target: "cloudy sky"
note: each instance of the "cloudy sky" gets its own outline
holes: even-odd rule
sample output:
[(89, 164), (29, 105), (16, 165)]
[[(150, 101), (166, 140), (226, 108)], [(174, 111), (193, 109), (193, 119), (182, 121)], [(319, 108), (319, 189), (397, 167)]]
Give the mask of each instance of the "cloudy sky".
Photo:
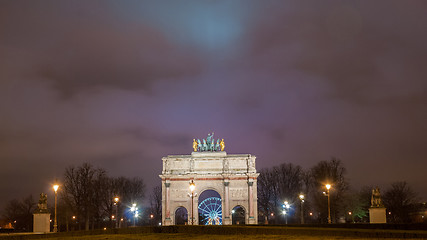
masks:
[(423, 0), (401, 1), (386, 0), (382, 1), (173, 1), (34, 1), (0, 0), (0, 194), (2, 201), (50, 191), (51, 183), (62, 176), (66, 167), (87, 162), (105, 169), (113, 176), (142, 177), (150, 188), (160, 183), (161, 157), (171, 154), (191, 154), (193, 138), (205, 138), (208, 133), (214, 131), (216, 137), (225, 138), (227, 153), (250, 153), (256, 155), (258, 170), (286, 162), (300, 165), (307, 169), (319, 162), (334, 157), (341, 159), (348, 170), (349, 182), (356, 188), (365, 185), (378, 185), (385, 188), (394, 181), (407, 181), (426, 201), (427, 112), (427, 2)]

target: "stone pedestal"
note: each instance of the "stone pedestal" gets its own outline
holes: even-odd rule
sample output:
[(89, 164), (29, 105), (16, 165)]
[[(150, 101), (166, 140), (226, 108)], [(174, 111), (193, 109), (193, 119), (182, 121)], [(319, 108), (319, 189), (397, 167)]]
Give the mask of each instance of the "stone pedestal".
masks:
[(33, 232), (42, 233), (46, 233), (50, 232), (50, 213), (34, 213), (33, 216)]
[(256, 218), (252, 216), (250, 218), (249, 216), (248, 223), (249, 224), (259, 224), (257, 222), (257, 218)]
[(223, 225), (232, 225), (232, 219), (230, 217), (227, 217), (223, 218)]
[(166, 218), (164, 221), (163, 225), (167, 226), (172, 225), (172, 220), (170, 218)]
[(369, 213), (370, 221), (371, 225), (373, 223), (386, 223), (386, 208), (380, 207), (376, 207), (374, 208), (369, 208)]

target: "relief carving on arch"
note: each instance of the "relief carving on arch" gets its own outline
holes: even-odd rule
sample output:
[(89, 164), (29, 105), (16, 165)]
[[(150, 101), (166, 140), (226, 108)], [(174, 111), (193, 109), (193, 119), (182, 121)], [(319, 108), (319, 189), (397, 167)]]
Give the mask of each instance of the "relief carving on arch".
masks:
[(244, 189), (229, 189), (231, 198), (235, 199), (239, 199), (244, 198), (247, 196), (247, 191)]

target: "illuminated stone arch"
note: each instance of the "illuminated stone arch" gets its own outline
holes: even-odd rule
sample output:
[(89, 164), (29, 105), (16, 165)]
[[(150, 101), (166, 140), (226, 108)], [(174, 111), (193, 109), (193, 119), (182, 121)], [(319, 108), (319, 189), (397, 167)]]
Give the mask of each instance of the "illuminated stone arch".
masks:
[[(159, 175), (162, 180), (162, 225), (175, 225), (175, 218), (173, 210), (179, 206), (183, 206), (187, 209), (188, 213), (189, 224), (191, 224), (191, 209), (193, 208), (194, 225), (199, 223), (197, 206), (199, 194), (207, 190), (214, 190), (221, 196), (222, 210), (222, 221), (224, 225), (232, 225), (231, 212), (231, 206), (241, 205), (245, 210), (246, 218), (245, 220), (246, 224), (257, 224), (257, 178), (259, 174), (256, 172), (255, 163), (256, 156), (248, 154), (230, 154), (223, 151), (219, 152), (194, 152), (190, 155), (171, 155), (162, 158), (163, 164), (163, 170), (161, 175)], [(189, 185), (192, 180), (196, 186), (194, 193), (198, 193), (194, 197), (192, 206), (191, 201)]]

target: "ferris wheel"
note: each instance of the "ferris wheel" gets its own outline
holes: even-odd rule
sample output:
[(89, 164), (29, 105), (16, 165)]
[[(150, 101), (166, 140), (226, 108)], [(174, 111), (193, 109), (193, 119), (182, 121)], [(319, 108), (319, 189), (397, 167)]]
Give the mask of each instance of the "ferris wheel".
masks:
[(222, 225), (222, 215), (221, 198), (215, 197), (209, 197), (204, 200), (200, 203), (198, 207), (199, 211), (202, 215), (205, 220), (205, 225)]

